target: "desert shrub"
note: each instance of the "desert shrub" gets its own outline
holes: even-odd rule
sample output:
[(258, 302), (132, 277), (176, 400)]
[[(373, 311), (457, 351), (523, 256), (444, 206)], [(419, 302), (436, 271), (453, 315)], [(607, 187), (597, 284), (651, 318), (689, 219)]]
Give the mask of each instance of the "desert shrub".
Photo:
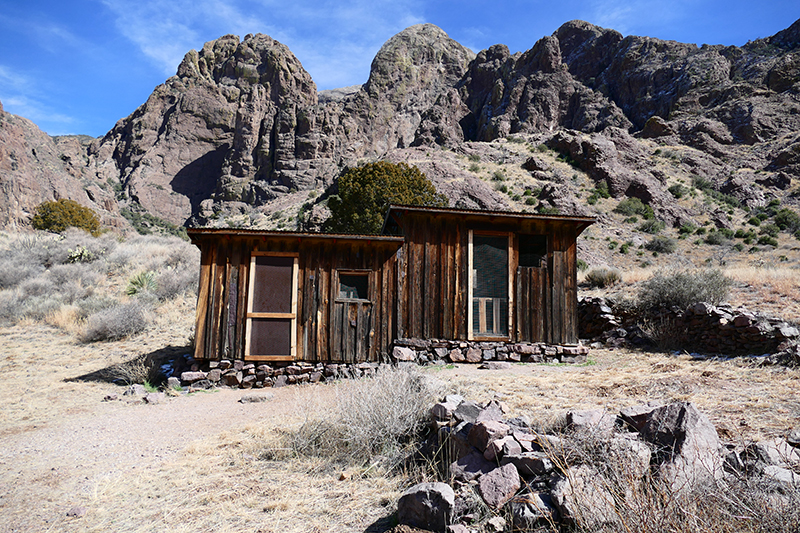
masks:
[(88, 287), (95, 286), (98, 282), (100, 278), (100, 274), (94, 265), (72, 264), (54, 265), (49, 269), (47, 275), (56, 287), (61, 287), (72, 282), (78, 282), (80, 285)]
[(585, 277), (585, 281), (592, 287), (599, 288), (604, 288), (612, 286), (622, 281), (622, 274), (618, 269), (607, 267), (598, 267), (588, 271)]
[(709, 232), (703, 241), (707, 244), (714, 245), (720, 245), (724, 244), (728, 242), (723, 233), (718, 231)]
[(773, 246), (774, 247), (778, 247), (778, 243), (777, 239), (769, 235), (763, 235), (758, 238), (758, 244), (765, 245)]
[(155, 272), (151, 271), (143, 271), (136, 274), (129, 279), (125, 292), (128, 296), (132, 296), (146, 292), (151, 293), (155, 293), (157, 289), (157, 285), (155, 277)]
[(676, 249), (677, 246), (675, 240), (665, 236), (657, 236), (644, 245), (646, 249), (652, 252), (659, 253), (673, 253)]
[(690, 223), (684, 223), (679, 229), (679, 233), (682, 235), (690, 235), (696, 231), (697, 227)]
[(651, 220), (646, 220), (641, 224), (639, 225), (637, 229), (642, 232), (652, 234), (657, 234), (661, 232), (665, 227), (665, 222), (655, 219), (649, 219)]
[(681, 184), (676, 184), (669, 187), (668, 190), (676, 199), (679, 199), (686, 195), (689, 191), (686, 187)]
[(406, 448), (425, 428), (431, 406), (441, 394), (440, 385), (424, 375), (416, 367), (382, 367), (374, 378), (341, 384), (337, 390), (336, 401), (328, 413), (322, 413), (320, 418), (308, 421), (289, 437), (289, 446), (298, 454), (316, 456), (339, 462), (362, 465), (378, 463), (389, 468), (396, 466), (406, 455)]
[(17, 256), (0, 256), (0, 289), (6, 289), (15, 287), (26, 280), (37, 276), (45, 270), (42, 265), (26, 262)]
[(577, 259), (577, 269), (582, 272), (588, 270), (588, 263), (585, 261), (581, 259)]
[(50, 280), (43, 276), (36, 276), (38, 277), (28, 279), (21, 283), (18, 288), (21, 298), (29, 298), (51, 294), (55, 291), (55, 286)]
[(631, 198), (627, 198), (619, 202), (619, 204), (614, 208), (614, 212), (627, 216), (637, 215), (641, 216), (645, 219), (651, 219), (655, 217), (652, 208), (644, 203), (638, 198), (633, 197)]
[(62, 300), (58, 296), (50, 294), (43, 294), (34, 296), (28, 296), (20, 300), (21, 306), (19, 315), (41, 320), (58, 310), (63, 304)]
[(786, 231), (793, 233), (800, 229), (800, 215), (788, 208), (781, 208), (776, 214), (774, 218), (775, 223), (782, 231)]
[(78, 309), (78, 316), (81, 318), (85, 318), (120, 304), (116, 299), (107, 296), (99, 295), (92, 295), (77, 302), (76, 305)]
[(20, 300), (18, 292), (14, 290), (2, 290), (0, 293), (0, 324), (7, 325), (15, 323), (20, 317), (22, 310), (22, 303)]
[(102, 310), (89, 316), (86, 330), (81, 338), (85, 342), (91, 342), (121, 339), (145, 330), (149, 324), (149, 310), (146, 305), (139, 301), (134, 301)]
[(31, 223), (34, 228), (59, 234), (69, 227), (79, 228), (93, 235), (99, 234), (100, 228), (100, 222), (93, 210), (69, 199), (60, 199), (56, 201), (43, 202), (37, 206)]
[(638, 289), (636, 299), (638, 307), (644, 310), (663, 307), (668, 308), (675, 306), (681, 309), (685, 309), (697, 302), (705, 302), (715, 305), (719, 304), (727, 297), (731, 282), (719, 269), (702, 269), (698, 270), (659, 270), (650, 278), (641, 283)]
[(165, 301), (188, 292), (196, 292), (199, 278), (196, 266), (195, 268), (172, 269), (164, 271), (157, 276), (155, 294), (159, 300)]
[(762, 226), (759, 231), (759, 234), (764, 235), (768, 235), (771, 237), (777, 237), (781, 229), (775, 224), (766, 224)]
[(384, 161), (380, 161), (354, 168), (348, 169), (338, 178), (338, 194), (330, 197), (327, 204), (332, 216), (324, 223), (325, 231), (334, 232), (372, 234), (380, 232), (385, 216), (391, 204), (439, 207), (448, 206), (448, 197), (437, 193), (433, 184), (417, 167), (401, 163), (396, 164)]

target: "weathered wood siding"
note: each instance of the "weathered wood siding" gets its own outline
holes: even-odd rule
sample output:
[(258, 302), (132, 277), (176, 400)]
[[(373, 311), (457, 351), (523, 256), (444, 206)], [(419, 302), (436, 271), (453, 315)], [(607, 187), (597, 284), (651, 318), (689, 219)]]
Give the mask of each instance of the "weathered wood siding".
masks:
[[(223, 358), (246, 359), (246, 322), (251, 252), (292, 253), (298, 256), (296, 351), (296, 359), (311, 362), (355, 362), (380, 360), (396, 336), (394, 311), (396, 305), (395, 288), (397, 283), (396, 256), (400, 243), (396, 241), (379, 241), (305, 237), (295, 238), (272, 235), (265, 237), (206, 234), (192, 235), (194, 241), (201, 249), (201, 268), (197, 308), (195, 357), (199, 359), (218, 359)], [(369, 300), (347, 301), (338, 299), (337, 271), (364, 273), (368, 278)]]
[[(469, 232), (498, 234), (504, 232), (512, 236), (509, 256), (511, 295), (514, 300), (509, 309), (509, 340), (515, 342), (577, 343), (576, 225), (569, 221), (492, 217), (480, 215), (438, 213), (434, 215), (411, 211), (403, 214), (401, 224), (406, 241), (398, 260), (398, 336), (414, 338), (467, 339), (469, 325), (467, 318), (469, 271)], [(519, 267), (518, 234), (546, 235), (548, 243), (546, 265), (540, 268)]]

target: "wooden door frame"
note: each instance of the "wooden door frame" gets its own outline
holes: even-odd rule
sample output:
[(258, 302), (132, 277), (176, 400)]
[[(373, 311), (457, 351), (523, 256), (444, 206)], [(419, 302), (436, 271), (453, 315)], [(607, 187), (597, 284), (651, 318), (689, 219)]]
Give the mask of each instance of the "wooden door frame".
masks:
[[(514, 275), (512, 261), (512, 255), (514, 247), (514, 232), (487, 231), (468, 229), (467, 284), (467, 340), (474, 341), (510, 341), (512, 337), (514, 313), (513, 311), (514, 303)], [(506, 336), (475, 336), (473, 330), (473, 321), (474, 317), (473, 306), (473, 287), (474, 283), (473, 270), (473, 240), (476, 233), (479, 235), (500, 236), (507, 236), (508, 298), (507, 327), (508, 331)]]
[[(297, 356), (297, 326), (299, 254), (291, 252), (269, 252), (251, 251), (248, 287), (247, 308), (245, 330), (245, 348), (244, 359), (250, 361), (295, 361)], [(255, 263), (258, 256), (293, 257), (291, 297), (290, 313), (261, 313), (253, 312), (253, 296), (255, 281)], [(251, 339), (250, 332), (253, 318), (277, 318), (290, 319), (290, 355), (250, 355), (250, 347)]]

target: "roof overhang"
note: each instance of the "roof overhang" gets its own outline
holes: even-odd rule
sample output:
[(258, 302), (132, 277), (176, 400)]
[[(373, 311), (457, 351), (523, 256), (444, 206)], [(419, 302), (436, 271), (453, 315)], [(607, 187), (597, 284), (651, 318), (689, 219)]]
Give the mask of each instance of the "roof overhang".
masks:
[(405, 213), (423, 214), (432, 216), (441, 215), (455, 216), (459, 215), (479, 219), (483, 218), (496, 221), (509, 222), (527, 220), (532, 220), (555, 223), (575, 225), (577, 236), (597, 220), (593, 217), (566, 215), (547, 215), (543, 214), (505, 211), (493, 211), (435, 207), (391, 205), (385, 218), (382, 233), (389, 231), (395, 226), (402, 228), (402, 218)]
[(206, 237), (242, 238), (277, 239), (315, 240), (344, 242), (381, 242), (402, 244), (404, 241), (403, 237), (383, 235), (370, 235), (336, 234), (308, 232), (275, 231), (251, 229), (216, 228), (188, 228), (187, 233), (192, 243), (197, 244), (202, 239)]

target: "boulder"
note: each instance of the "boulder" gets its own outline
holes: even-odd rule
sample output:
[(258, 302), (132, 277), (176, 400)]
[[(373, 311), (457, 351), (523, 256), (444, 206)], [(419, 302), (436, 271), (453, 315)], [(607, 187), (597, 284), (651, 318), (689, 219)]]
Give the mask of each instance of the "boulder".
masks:
[(395, 346), (393, 349), (393, 358), (397, 361), (405, 361), (412, 362), (416, 360), (416, 353), (413, 349), (405, 347), (399, 346)]
[(580, 523), (582, 528), (590, 531), (597, 530), (617, 530), (618, 519), (614, 504), (614, 497), (606, 487), (610, 486), (609, 482), (597, 471), (586, 465), (582, 465), (574, 467), (570, 467), (565, 474), (556, 474), (550, 482), (552, 500), (556, 507), (560, 511), (562, 518), (572, 523)]
[(567, 413), (567, 426), (571, 429), (578, 431), (610, 431), (614, 426), (616, 419), (614, 416), (602, 409), (571, 411)]
[(453, 511), (455, 495), (452, 488), (444, 483), (420, 483), (405, 491), (398, 502), (397, 515), (398, 523), (437, 532), (444, 531)]
[(476, 451), (473, 452), (457, 460), (450, 465), (450, 474), (453, 479), (462, 482), (469, 482), (497, 468), (497, 464), (486, 460), (484, 456)]
[(544, 452), (531, 451), (515, 454), (510, 454), (503, 457), (501, 464), (504, 465), (509, 464), (513, 464), (516, 468), (520, 476), (524, 478), (547, 475), (553, 472), (554, 466), (552, 462)]
[(460, 403), (453, 414), (456, 420), (463, 422), (475, 423), (482, 410), (482, 408), (476, 403), (472, 401), (466, 400)]
[(517, 455), (522, 453), (521, 445), (515, 440), (513, 436), (509, 435), (499, 439), (492, 440), (486, 448), (483, 455), (489, 461), (499, 462), (504, 457), (508, 455)]
[(520, 487), (520, 477), (515, 466), (509, 463), (508, 465), (497, 468), (481, 476), (478, 480), (478, 490), (485, 503), (492, 509), (499, 509), (516, 494)]
[(491, 441), (497, 439), (502, 438), (509, 434), (510, 430), (509, 426), (501, 422), (493, 421), (487, 421), (474, 424), (471, 429), (468, 438), (469, 442), (481, 452), (485, 451)]
[(698, 411), (694, 404), (687, 402), (677, 402), (654, 410), (649, 413), (641, 434), (646, 441), (656, 446), (656, 458), (659, 464), (660, 475), (669, 482), (675, 491), (692, 490), (700, 486), (721, 479), (723, 472), (723, 463), (722, 448), (716, 430), (707, 417)]

